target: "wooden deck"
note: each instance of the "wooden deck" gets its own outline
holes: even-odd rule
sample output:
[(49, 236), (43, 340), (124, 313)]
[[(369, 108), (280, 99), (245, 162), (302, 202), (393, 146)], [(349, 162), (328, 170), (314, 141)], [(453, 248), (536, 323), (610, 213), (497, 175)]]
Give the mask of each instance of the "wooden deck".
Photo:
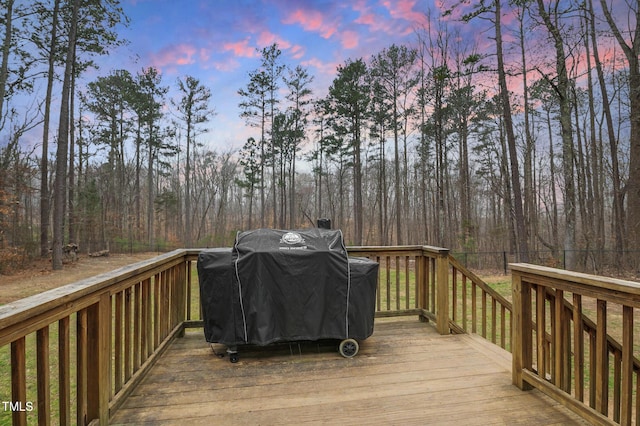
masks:
[(433, 325), (422, 323), (413, 318), (376, 320), (375, 334), (361, 344), (359, 354), (353, 359), (342, 358), (331, 343), (287, 344), (241, 351), (239, 363), (232, 364), (225, 358), (217, 358), (204, 340), (201, 330), (188, 330), (185, 337), (176, 339), (111, 420), (111, 424), (235, 424), (298, 424), (302, 423), (351, 424), (531, 424), (540, 425), (563, 424), (586, 424), (576, 416), (536, 390), (523, 392), (511, 384), (511, 354), (476, 337), (468, 335), (438, 335)]

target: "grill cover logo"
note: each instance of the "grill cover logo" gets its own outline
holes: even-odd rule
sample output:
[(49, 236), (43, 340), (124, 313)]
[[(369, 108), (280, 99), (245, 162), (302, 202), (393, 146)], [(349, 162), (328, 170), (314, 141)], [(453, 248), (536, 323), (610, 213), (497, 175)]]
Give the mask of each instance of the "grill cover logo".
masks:
[(293, 232), (286, 232), (282, 237), (279, 243), (283, 243), (291, 245), (298, 244), (302, 244), (305, 242), (301, 235), (297, 233)]

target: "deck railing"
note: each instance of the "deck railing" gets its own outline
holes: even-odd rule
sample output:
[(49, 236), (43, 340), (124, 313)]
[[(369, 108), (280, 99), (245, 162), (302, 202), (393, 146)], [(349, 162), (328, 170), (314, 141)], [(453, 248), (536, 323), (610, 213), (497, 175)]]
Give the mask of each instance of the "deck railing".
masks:
[[(41, 423), (76, 424), (107, 423), (110, 415), (116, 410), (173, 339), (181, 335), (185, 327), (201, 326), (199, 290), (195, 261), (200, 250), (181, 249), (92, 278), (52, 290), (0, 307), (0, 423), (26, 424)], [(576, 314), (565, 299), (563, 313), (536, 324), (530, 311), (523, 316), (521, 304), (526, 297), (526, 289), (534, 286), (549, 287), (544, 291), (546, 304), (554, 304), (563, 290), (577, 292), (575, 283), (565, 289), (554, 280), (528, 277), (519, 284), (525, 290), (524, 297), (517, 298), (519, 310), (452, 257), (447, 249), (424, 246), (399, 246), (395, 247), (349, 247), (350, 256), (365, 256), (380, 263), (375, 316), (415, 315), (433, 322), (441, 334), (470, 332), (478, 334), (508, 350), (515, 349), (514, 360), (518, 357), (520, 387), (541, 382), (551, 383), (547, 376), (562, 378), (566, 390), (567, 367), (573, 346), (569, 345), (567, 320)], [(601, 408), (608, 404), (623, 413), (628, 413), (628, 379), (610, 392), (615, 397), (607, 399), (604, 384), (604, 346), (619, 367), (612, 367), (615, 377), (625, 377), (629, 369), (627, 342), (633, 339), (626, 334), (621, 345), (607, 335), (606, 328), (584, 319), (581, 323), (588, 343), (578, 359), (594, 359), (587, 371), (598, 380), (592, 394)], [(640, 299), (640, 289), (627, 303), (616, 285), (604, 298), (593, 290), (586, 291), (585, 296), (598, 295), (597, 314), (606, 317), (606, 301), (624, 302), (624, 325), (633, 328), (628, 312)], [(527, 333), (535, 333), (537, 327), (547, 327), (540, 352), (522, 342)], [(545, 360), (541, 377), (531, 361), (539, 356)], [(638, 386), (638, 362), (633, 358), (634, 384)], [(571, 389), (590, 389), (586, 378), (584, 383), (572, 384)]]
[(0, 308), (0, 424), (6, 424), (9, 420), (15, 425), (58, 423), (62, 425), (98, 423), (107, 425), (110, 411), (116, 409), (174, 336), (179, 334), (187, 317), (188, 266), (198, 252), (179, 250), (155, 258), (5, 305)]
[(377, 317), (417, 314), (426, 319), (434, 321), (440, 334), (459, 333), (476, 333), (507, 350), (511, 347), (511, 303), (450, 255), (448, 249), (428, 246), (397, 246), (395, 247), (348, 247), (349, 254), (353, 256), (362, 256), (378, 262), (380, 265), (376, 312)]
[[(181, 334), (185, 327), (200, 326), (199, 289), (195, 264), (199, 250), (175, 250), (175, 251), (104, 274), (55, 289), (0, 307), (0, 424), (11, 422), (16, 425), (39, 423), (78, 424), (107, 423), (111, 412), (116, 410), (173, 339)], [(434, 321), (440, 333), (450, 333), (452, 323), (449, 317), (450, 303), (456, 292), (451, 296), (449, 255), (446, 249), (418, 246), (396, 247), (349, 247), (349, 254), (373, 258), (381, 263), (376, 311), (377, 316), (418, 314), (421, 318)]]
[(634, 346), (640, 343), (638, 330), (634, 330), (634, 318), (640, 306), (640, 284), (632, 282), (524, 264), (512, 264), (514, 337), (513, 346), (513, 383), (522, 389), (537, 388), (579, 413), (594, 424), (618, 423), (623, 424), (640, 424), (640, 381), (638, 376), (640, 363), (634, 355)]

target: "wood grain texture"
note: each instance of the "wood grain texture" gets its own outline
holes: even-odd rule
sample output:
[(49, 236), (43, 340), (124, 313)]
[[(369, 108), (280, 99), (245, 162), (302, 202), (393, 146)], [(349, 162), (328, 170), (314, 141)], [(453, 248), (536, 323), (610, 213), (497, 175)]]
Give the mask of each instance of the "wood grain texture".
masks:
[(232, 364), (226, 358), (217, 358), (204, 340), (201, 329), (186, 331), (185, 337), (176, 340), (111, 419), (111, 424), (297, 424), (305, 423), (410, 424), (585, 424), (572, 413), (538, 391), (523, 392), (511, 384), (510, 355), (499, 348), (468, 335), (439, 335), (434, 327), (411, 318), (377, 319), (373, 336), (361, 342), (359, 355), (351, 359), (342, 358), (337, 352), (335, 342), (306, 343), (240, 348), (240, 362)]

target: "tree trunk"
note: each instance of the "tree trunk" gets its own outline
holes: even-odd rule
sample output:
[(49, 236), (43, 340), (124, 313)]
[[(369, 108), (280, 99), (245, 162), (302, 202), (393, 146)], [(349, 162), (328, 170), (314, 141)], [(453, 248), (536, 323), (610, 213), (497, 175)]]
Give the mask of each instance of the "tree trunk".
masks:
[(54, 227), (53, 250), (53, 258), (52, 265), (54, 270), (59, 270), (63, 268), (62, 259), (63, 255), (64, 221), (66, 186), (69, 122), (69, 104), (71, 85), (71, 78), (73, 67), (77, 25), (79, 4), (81, 0), (74, 0), (70, 25), (67, 52), (61, 98), (60, 117), (58, 129), (58, 145), (56, 155), (56, 176), (54, 190), (54, 212), (53, 223)]
[[(69, 159), (68, 182), (68, 232), (69, 242), (77, 244), (77, 239), (76, 216), (74, 200), (75, 180), (75, 128), (74, 121), (75, 99), (75, 63), (72, 72), (70, 93), (69, 130)], [(74, 59), (75, 57), (75, 45), (74, 47)], [(124, 191), (120, 193), (124, 195)]]
[(502, 45), (501, 20), (501, 0), (497, 0), (495, 11), (495, 28), (499, 85), (500, 87), (500, 96), (508, 149), (511, 177), (511, 186), (513, 193), (513, 204), (515, 219), (515, 226), (517, 250), (518, 258), (520, 262), (529, 262), (528, 243), (528, 239), (524, 216), (517, 150), (512, 118), (508, 87), (507, 86)]
[[(54, 70), (55, 58), (54, 53), (57, 40), (57, 36), (58, 16), (60, 0), (55, 0), (54, 5), (52, 21), (51, 40), (50, 48), (48, 54), (48, 61), (47, 84), (43, 125), (42, 154), (40, 176), (40, 256), (44, 258), (49, 256), (50, 198), (48, 176), (48, 169), (49, 131), (53, 84), (54, 78)], [(0, 103), (2, 102), (2, 98), (0, 98)]]
[(532, 137), (530, 119), (531, 115), (529, 99), (529, 95), (525, 40), (524, 15), (525, 11), (523, 6), (523, 10), (519, 14), (519, 39), (521, 52), (524, 113), (525, 148), (524, 159), (524, 199), (523, 212), (525, 225), (527, 229), (527, 237), (537, 234), (538, 210), (535, 194), (535, 182), (533, 162), (535, 158), (535, 143)]
[(14, 0), (7, 0), (7, 9), (4, 16), (4, 41), (2, 49), (2, 60), (0, 64), (0, 117), (3, 117), (3, 109), (6, 92), (6, 88), (8, 79), (8, 67), (13, 31), (13, 12)]
[[(600, 251), (604, 249), (604, 203), (601, 190), (602, 174), (601, 175), (602, 153), (599, 148), (600, 144), (596, 136), (596, 116), (592, 72), (587, 73), (587, 88), (589, 112), (589, 136), (588, 140), (589, 150), (589, 154), (591, 161), (591, 170), (592, 190), (591, 199), (593, 216), (592, 219), (594, 236), (595, 250)], [(595, 37), (595, 29), (593, 23), (594, 16), (591, 12), (588, 18), (585, 15), (585, 35), (584, 40), (587, 64), (587, 69), (591, 71), (591, 47), (589, 35), (593, 42), (597, 41)], [(602, 95), (602, 104), (604, 113), (611, 118), (607, 89), (600, 83)], [(596, 68), (600, 66), (600, 72), (602, 71), (597, 52), (597, 47), (594, 43), (593, 57), (596, 62)], [(618, 191), (616, 191), (616, 183), (614, 178), (614, 206), (617, 206), (616, 198), (620, 198), (619, 185), (618, 181)], [(611, 160), (615, 159), (615, 171), (618, 171), (617, 155), (613, 155)], [(622, 234), (619, 235), (620, 241), (616, 240), (616, 246), (622, 243)], [(617, 228), (621, 225), (614, 220), (614, 227)], [(592, 5), (590, 0), (588, 9), (592, 12)], [(616, 229), (613, 234), (618, 238)], [(596, 261), (596, 268), (599, 268), (598, 261)]]
[[(615, 250), (621, 253), (624, 249), (624, 232), (625, 227), (624, 212), (618, 156), (617, 139), (614, 132), (614, 126), (610, 106), (609, 98), (602, 65), (599, 55), (595, 29), (595, 15), (593, 11), (592, 1), (589, 0), (590, 22), (590, 30), (593, 49), (593, 56), (595, 63), (602, 100), (602, 106), (607, 126), (607, 133), (609, 141), (613, 192), (613, 231), (615, 238)], [(617, 260), (621, 259), (618, 255), (613, 257)], [(592, 132), (595, 132), (595, 126), (592, 126)], [(632, 169), (633, 163), (631, 161), (630, 165)]]
[[(627, 44), (617, 26), (605, 1), (600, 0), (604, 15), (613, 33), (627, 58), (629, 68), (630, 124), (630, 147), (629, 174), (627, 186), (628, 195), (627, 204), (628, 234), (629, 248), (635, 250), (640, 249), (640, 62), (638, 56), (640, 52), (640, 7), (636, 1), (635, 19), (635, 28), (628, 32), (631, 36), (631, 45)], [(617, 213), (622, 215), (622, 211)]]
[(564, 237), (565, 265), (567, 269), (574, 269), (575, 265), (576, 221), (576, 200), (574, 178), (574, 152), (570, 97), (569, 92), (569, 84), (563, 40), (559, 30), (554, 24), (546, 10), (542, 0), (537, 0), (539, 13), (543, 20), (554, 41), (557, 78), (556, 92), (559, 99), (563, 162), (563, 175), (565, 187), (564, 199), (565, 232)]

